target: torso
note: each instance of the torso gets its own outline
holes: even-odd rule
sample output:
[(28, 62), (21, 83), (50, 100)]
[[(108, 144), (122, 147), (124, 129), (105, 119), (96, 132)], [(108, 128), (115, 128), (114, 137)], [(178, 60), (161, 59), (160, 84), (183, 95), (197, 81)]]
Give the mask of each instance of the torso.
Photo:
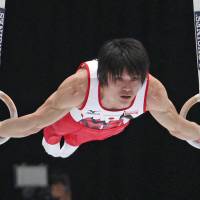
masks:
[[(78, 122), (79, 124), (83, 124), (85, 127), (99, 129), (110, 129), (118, 127), (125, 125), (128, 125), (129, 121), (141, 115), (146, 112), (146, 99), (147, 95), (149, 78), (149, 74), (148, 73), (144, 81), (139, 90), (135, 90), (133, 96), (132, 94), (132, 99), (129, 100), (129, 103), (123, 104), (119, 101), (114, 101), (114, 103), (109, 103), (109, 98), (113, 99), (109, 92), (109, 91), (106, 87), (107, 91), (103, 90), (106, 93), (103, 93), (101, 89), (101, 85), (97, 77), (98, 77), (97, 73), (98, 65), (97, 60), (92, 60), (81, 64), (75, 76), (77, 80), (72, 83), (76, 82), (76, 90), (79, 91), (79, 96), (81, 100), (82, 100), (78, 107), (77, 105), (72, 108), (69, 113), (70, 117), (72, 117), (74, 121)], [(82, 89), (80, 91), (80, 84)], [(74, 99), (74, 97), (71, 98)]]
[[(96, 99), (92, 99), (97, 95), (96, 78), (92, 84), (88, 84), (88, 80), (92, 81), (88, 77), (88, 73), (87, 69), (80, 68), (73, 77), (72, 85), (69, 86), (74, 88), (73, 92), (69, 98), (74, 101), (79, 100), (77, 101), (81, 103), (76, 103), (67, 115), (53, 125), (55, 130), (56, 128), (60, 135), (65, 134), (65, 138), (69, 144), (76, 146), (89, 141), (98, 140), (103, 140), (107, 138), (111, 137), (120, 133), (129, 125), (130, 120), (144, 113), (146, 109), (144, 110), (146, 99), (146, 91), (144, 95), (144, 90), (148, 88), (147, 83), (147, 78), (145, 84), (143, 84), (143, 88), (137, 93), (136, 97), (133, 102), (135, 102), (128, 109), (124, 108), (120, 108), (122, 110), (118, 111), (112, 111), (114, 109), (119, 110), (119, 106), (118, 105), (114, 106), (104, 101), (104, 93), (98, 93), (98, 95), (101, 94), (101, 105), (97, 105), (100, 101), (97, 102)], [(95, 87), (95, 93), (87, 96), (88, 92), (88, 87), (90, 92)], [(90, 107), (90, 105), (95, 108), (95, 113)], [(62, 130), (67, 130), (68, 135)], [(91, 85), (94, 86), (91, 90)], [(88, 111), (93, 111), (89, 113)], [(110, 112), (109, 109), (112, 109)], [(71, 96), (74, 95), (73, 98)], [(91, 104), (94, 103), (95, 105)], [(90, 85), (90, 87), (87, 86)]]

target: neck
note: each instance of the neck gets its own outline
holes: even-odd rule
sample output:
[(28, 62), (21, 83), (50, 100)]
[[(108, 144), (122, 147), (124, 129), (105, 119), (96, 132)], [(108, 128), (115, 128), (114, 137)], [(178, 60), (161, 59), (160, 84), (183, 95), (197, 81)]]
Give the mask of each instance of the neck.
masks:
[(105, 87), (100, 87), (100, 99), (102, 104), (104, 108), (109, 109), (115, 110), (122, 109), (124, 108), (120, 106), (118, 102), (117, 104), (114, 99), (110, 98), (109, 99), (109, 94), (106, 94), (106, 90)]

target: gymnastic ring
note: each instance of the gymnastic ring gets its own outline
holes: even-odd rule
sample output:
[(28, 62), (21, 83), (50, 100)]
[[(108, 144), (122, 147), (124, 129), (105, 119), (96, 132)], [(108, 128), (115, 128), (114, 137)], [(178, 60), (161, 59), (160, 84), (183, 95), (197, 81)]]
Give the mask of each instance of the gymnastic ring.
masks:
[(189, 111), (192, 107), (193, 106), (197, 103), (200, 102), (200, 94), (197, 94), (192, 97), (187, 101), (185, 103), (181, 109), (180, 114), (182, 117), (186, 118)]
[[(0, 91), (0, 100), (4, 102), (8, 109), (10, 114), (10, 118), (17, 118), (18, 116), (17, 110), (15, 105), (11, 98), (6, 94), (2, 91)], [(6, 142), (11, 138), (8, 137), (0, 137), (0, 145)]]

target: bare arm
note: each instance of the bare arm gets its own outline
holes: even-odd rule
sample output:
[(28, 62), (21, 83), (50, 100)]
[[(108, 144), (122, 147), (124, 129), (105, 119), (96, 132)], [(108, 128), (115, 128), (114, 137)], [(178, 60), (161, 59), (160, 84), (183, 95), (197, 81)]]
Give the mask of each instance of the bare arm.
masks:
[(194, 122), (191, 122), (185, 119), (177, 113), (177, 112), (173, 104), (169, 99), (166, 90), (160, 81), (151, 76), (150, 79), (149, 90), (147, 98), (147, 109), (156, 120), (164, 127), (174, 136), (180, 139), (185, 140), (196, 140), (200, 138), (200, 126)]
[(5, 120), (0, 123), (0, 137), (24, 137), (37, 132), (47, 126), (52, 124), (60, 119), (70, 111), (72, 107), (76, 107), (80, 106), (84, 99), (85, 93), (85, 87), (87, 83), (84, 81), (87, 80), (85, 74), (85, 70), (79, 70), (77, 73), (67, 78), (51, 96), (45, 101), (43, 105), (39, 107), (36, 111), (30, 114), (22, 116), (18, 118)]

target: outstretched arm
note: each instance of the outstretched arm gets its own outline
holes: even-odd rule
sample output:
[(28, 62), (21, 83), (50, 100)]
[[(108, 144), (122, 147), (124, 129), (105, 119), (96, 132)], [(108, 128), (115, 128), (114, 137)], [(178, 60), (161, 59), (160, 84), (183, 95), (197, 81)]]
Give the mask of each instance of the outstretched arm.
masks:
[(72, 107), (76, 107), (80, 106), (84, 99), (85, 93), (85, 81), (86, 80), (84, 70), (79, 70), (77, 73), (67, 78), (51, 96), (45, 101), (43, 105), (34, 112), (30, 114), (22, 116), (18, 118), (8, 119), (0, 122), (0, 137), (25, 137), (34, 133), (36, 133), (45, 127), (55, 122), (60, 119), (70, 111)]
[(156, 120), (164, 127), (174, 136), (180, 139), (185, 140), (196, 140), (200, 139), (200, 127), (197, 123), (189, 121), (185, 119), (177, 113), (177, 112), (173, 104), (169, 99), (165, 88), (160, 81), (151, 76), (150, 79), (149, 90), (147, 98), (147, 109)]

